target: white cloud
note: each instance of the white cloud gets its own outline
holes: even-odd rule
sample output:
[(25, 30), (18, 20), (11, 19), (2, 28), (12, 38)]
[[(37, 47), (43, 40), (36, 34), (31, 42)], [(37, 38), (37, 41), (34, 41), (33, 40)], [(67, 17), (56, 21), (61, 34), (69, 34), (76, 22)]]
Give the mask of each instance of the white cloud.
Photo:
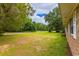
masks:
[(34, 9), (38, 9), (47, 10), (49, 11), (57, 6), (57, 4), (55, 3), (33, 3), (31, 4)]
[(38, 18), (37, 13), (46, 13), (46, 14), (50, 12), (51, 10), (57, 6), (57, 4), (55, 3), (31, 3), (31, 5), (33, 8), (34, 9), (37, 11), (35, 12), (34, 16), (31, 16), (32, 20), (32, 21), (39, 22), (45, 24), (47, 24), (44, 19), (44, 17), (39, 17)]

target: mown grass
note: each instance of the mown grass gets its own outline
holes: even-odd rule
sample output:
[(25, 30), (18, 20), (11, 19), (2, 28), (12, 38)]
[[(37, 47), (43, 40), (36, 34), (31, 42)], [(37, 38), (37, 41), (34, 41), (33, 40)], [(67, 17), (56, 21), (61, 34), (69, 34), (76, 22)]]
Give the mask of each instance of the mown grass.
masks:
[(68, 51), (66, 38), (65, 37), (60, 34), (62, 33), (58, 33), (52, 32), (53, 33), (46, 32), (42, 32), (38, 31), (40, 32), (31, 32), (17, 33), (6, 33), (9, 35), (6, 35), (0, 36), (0, 55), (4, 56), (4, 55), (8, 56), (6, 55), (13, 56), (62, 56), (69, 55), (67, 53)]

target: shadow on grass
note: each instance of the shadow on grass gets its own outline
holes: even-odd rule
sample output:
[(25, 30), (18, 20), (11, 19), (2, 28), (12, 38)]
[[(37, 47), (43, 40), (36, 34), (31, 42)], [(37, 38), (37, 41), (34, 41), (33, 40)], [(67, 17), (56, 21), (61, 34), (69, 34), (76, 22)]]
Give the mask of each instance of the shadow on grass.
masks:
[(0, 35), (0, 45), (7, 44), (13, 42), (15, 41), (13, 39), (17, 36), (13, 35)]

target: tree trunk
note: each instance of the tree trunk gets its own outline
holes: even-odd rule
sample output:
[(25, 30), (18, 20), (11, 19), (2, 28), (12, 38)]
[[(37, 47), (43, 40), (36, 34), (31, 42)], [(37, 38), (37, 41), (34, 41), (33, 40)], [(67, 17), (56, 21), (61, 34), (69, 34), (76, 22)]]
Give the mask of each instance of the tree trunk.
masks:
[(50, 28), (49, 31), (50, 32), (51, 32)]
[(61, 32), (57, 30), (56, 30), (57, 33)]

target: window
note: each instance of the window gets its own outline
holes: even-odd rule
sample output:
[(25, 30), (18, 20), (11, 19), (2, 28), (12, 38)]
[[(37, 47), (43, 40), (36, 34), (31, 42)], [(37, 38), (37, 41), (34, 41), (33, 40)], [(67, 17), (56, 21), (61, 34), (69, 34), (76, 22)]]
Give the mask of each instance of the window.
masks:
[(70, 32), (74, 39), (75, 38), (76, 40), (76, 11), (73, 15), (73, 17), (70, 21)]
[(71, 19), (70, 22), (70, 33), (73, 34), (73, 19)]

